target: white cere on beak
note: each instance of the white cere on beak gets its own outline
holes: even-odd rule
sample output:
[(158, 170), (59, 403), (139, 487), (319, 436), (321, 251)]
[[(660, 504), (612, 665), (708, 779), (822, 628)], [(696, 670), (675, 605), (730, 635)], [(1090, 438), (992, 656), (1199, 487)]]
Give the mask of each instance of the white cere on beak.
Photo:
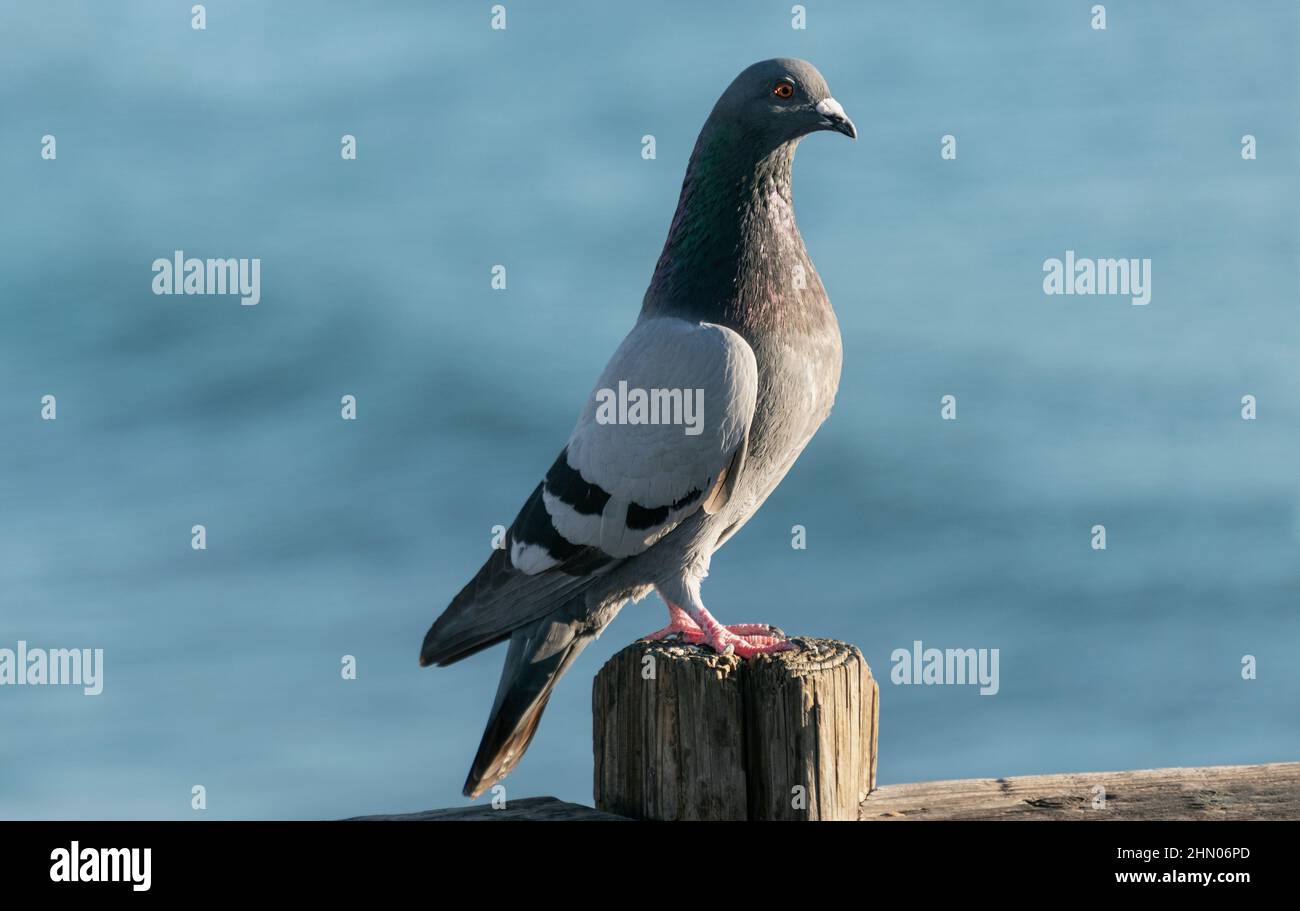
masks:
[(833, 118), (846, 119), (846, 114), (840, 103), (831, 96), (815, 104), (815, 110), (824, 117)]

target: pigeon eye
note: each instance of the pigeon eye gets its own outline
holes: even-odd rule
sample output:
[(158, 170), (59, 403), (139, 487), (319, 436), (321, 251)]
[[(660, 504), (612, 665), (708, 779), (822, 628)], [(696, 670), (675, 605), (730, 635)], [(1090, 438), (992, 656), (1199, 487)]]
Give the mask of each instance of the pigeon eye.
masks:
[(777, 83), (773, 89), (773, 94), (778, 97), (783, 99), (787, 99), (792, 97), (794, 93), (794, 88), (793, 84), (787, 81), (782, 81)]

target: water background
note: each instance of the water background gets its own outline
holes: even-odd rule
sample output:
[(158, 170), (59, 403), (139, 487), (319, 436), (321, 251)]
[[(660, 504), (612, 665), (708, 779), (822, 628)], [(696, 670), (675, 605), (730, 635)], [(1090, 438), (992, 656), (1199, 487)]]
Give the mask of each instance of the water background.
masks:
[[(840, 316), (846, 359), (836, 410), (784, 484), (714, 562), (704, 599), (724, 622), (761, 621), (857, 643), (883, 682), (880, 782), (1297, 759), (1300, 754), (1300, 357), (1300, 7), (1293, 2), (1108, 3), (1108, 30), (1090, 30), (1086, 3), (810, 3), (807, 31), (790, 29), (789, 3), (508, 3), (508, 30), (489, 30), (489, 3), (209, 2), (207, 31), (191, 30), (187, 3), (0, 3), (0, 646), (105, 648), (104, 694), (61, 687), (0, 688), (0, 817), (191, 817), (191, 786), (206, 786), (209, 817), (330, 817), (454, 806), (496, 686), (501, 648), (440, 671), (416, 667), (424, 629), (487, 555), (491, 526), (508, 522), (562, 445), (594, 378), (631, 324), (666, 232), (693, 139), (717, 95), (743, 66), (771, 55), (803, 56), (819, 66), (862, 136), (813, 135), (795, 159), (799, 225)], [(628, 608), (563, 680), (508, 793), (591, 801), (590, 679), (609, 655), (665, 618), (654, 598)], [(198, 257), (261, 257), (263, 301), (152, 295), (150, 263), (179, 249)], [(1000, 648), (1001, 692), (888, 684), (891, 651), (920, 639), (928, 646)], [(1065, 253), (1153, 259), (1153, 301), (1043, 295), (1042, 260)], [(58, 396), (58, 421), (38, 420), (44, 394)], [(339, 398), (357, 395), (359, 420), (340, 420)], [(1259, 420), (1240, 420), (1240, 397), (1257, 395)], [(944, 394), (958, 396), (958, 421), (938, 419)], [(358, 137), (359, 160), (340, 160), (342, 134)], [(508, 291), (488, 287), (495, 263), (508, 265)], [(207, 525), (208, 550), (190, 550), (192, 524)], [(939, 159), (941, 135), (957, 136), (957, 161)], [(1106, 524), (1108, 550), (1090, 549), (1089, 528)], [(1258, 137), (1258, 161), (1240, 158), (1242, 134)], [(343, 654), (357, 656), (358, 680), (339, 679)], [(1245, 654), (1258, 658), (1259, 680), (1240, 679)], [(57, 136), (57, 161), (38, 155), (45, 133)], [(807, 527), (807, 550), (790, 548), (792, 525)], [(642, 135), (657, 137), (657, 159), (642, 160)]]

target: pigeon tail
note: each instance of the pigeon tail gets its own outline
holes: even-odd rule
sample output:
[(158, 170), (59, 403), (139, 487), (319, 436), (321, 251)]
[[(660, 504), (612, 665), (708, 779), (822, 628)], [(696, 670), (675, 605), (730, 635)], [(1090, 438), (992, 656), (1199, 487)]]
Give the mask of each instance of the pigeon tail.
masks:
[(475, 798), (510, 773), (529, 746), (556, 683), (590, 641), (598, 635), (603, 624), (594, 628), (590, 619), (581, 618), (583, 598), (579, 595), (559, 610), (513, 632), (495, 701), (463, 791), (465, 796)]
[(421, 667), (450, 665), (503, 641), (517, 629), (537, 619), (551, 614), (590, 585), (592, 578), (560, 571), (531, 576), (515, 570), (511, 563), (508, 550), (496, 550), (476, 575), (461, 591), (428, 630), (422, 643), (419, 661)]

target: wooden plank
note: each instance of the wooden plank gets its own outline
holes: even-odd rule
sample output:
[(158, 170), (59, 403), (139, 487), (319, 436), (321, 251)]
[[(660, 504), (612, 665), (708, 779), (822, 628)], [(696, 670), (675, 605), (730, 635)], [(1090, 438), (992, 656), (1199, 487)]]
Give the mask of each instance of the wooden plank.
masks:
[(847, 643), (824, 639), (796, 638), (798, 649), (744, 660), (671, 640), (634, 643), (610, 658), (593, 683), (594, 794), (597, 808), (638, 819), (689, 820), (858, 819), (859, 804), (873, 787), (876, 762), (878, 687), (860, 651)]
[(520, 820), (541, 821), (623, 821), (624, 818), (583, 805), (565, 802), (552, 797), (537, 797), (508, 800), (506, 807), (494, 809), (489, 802), (480, 805), (430, 810), (416, 813), (395, 815), (373, 815), (353, 818), (348, 821), (516, 821)]
[(870, 821), (932, 820), (1295, 820), (1300, 819), (1300, 761), (1270, 764), (1067, 774), (928, 782), (881, 786), (861, 803), (860, 819)]

